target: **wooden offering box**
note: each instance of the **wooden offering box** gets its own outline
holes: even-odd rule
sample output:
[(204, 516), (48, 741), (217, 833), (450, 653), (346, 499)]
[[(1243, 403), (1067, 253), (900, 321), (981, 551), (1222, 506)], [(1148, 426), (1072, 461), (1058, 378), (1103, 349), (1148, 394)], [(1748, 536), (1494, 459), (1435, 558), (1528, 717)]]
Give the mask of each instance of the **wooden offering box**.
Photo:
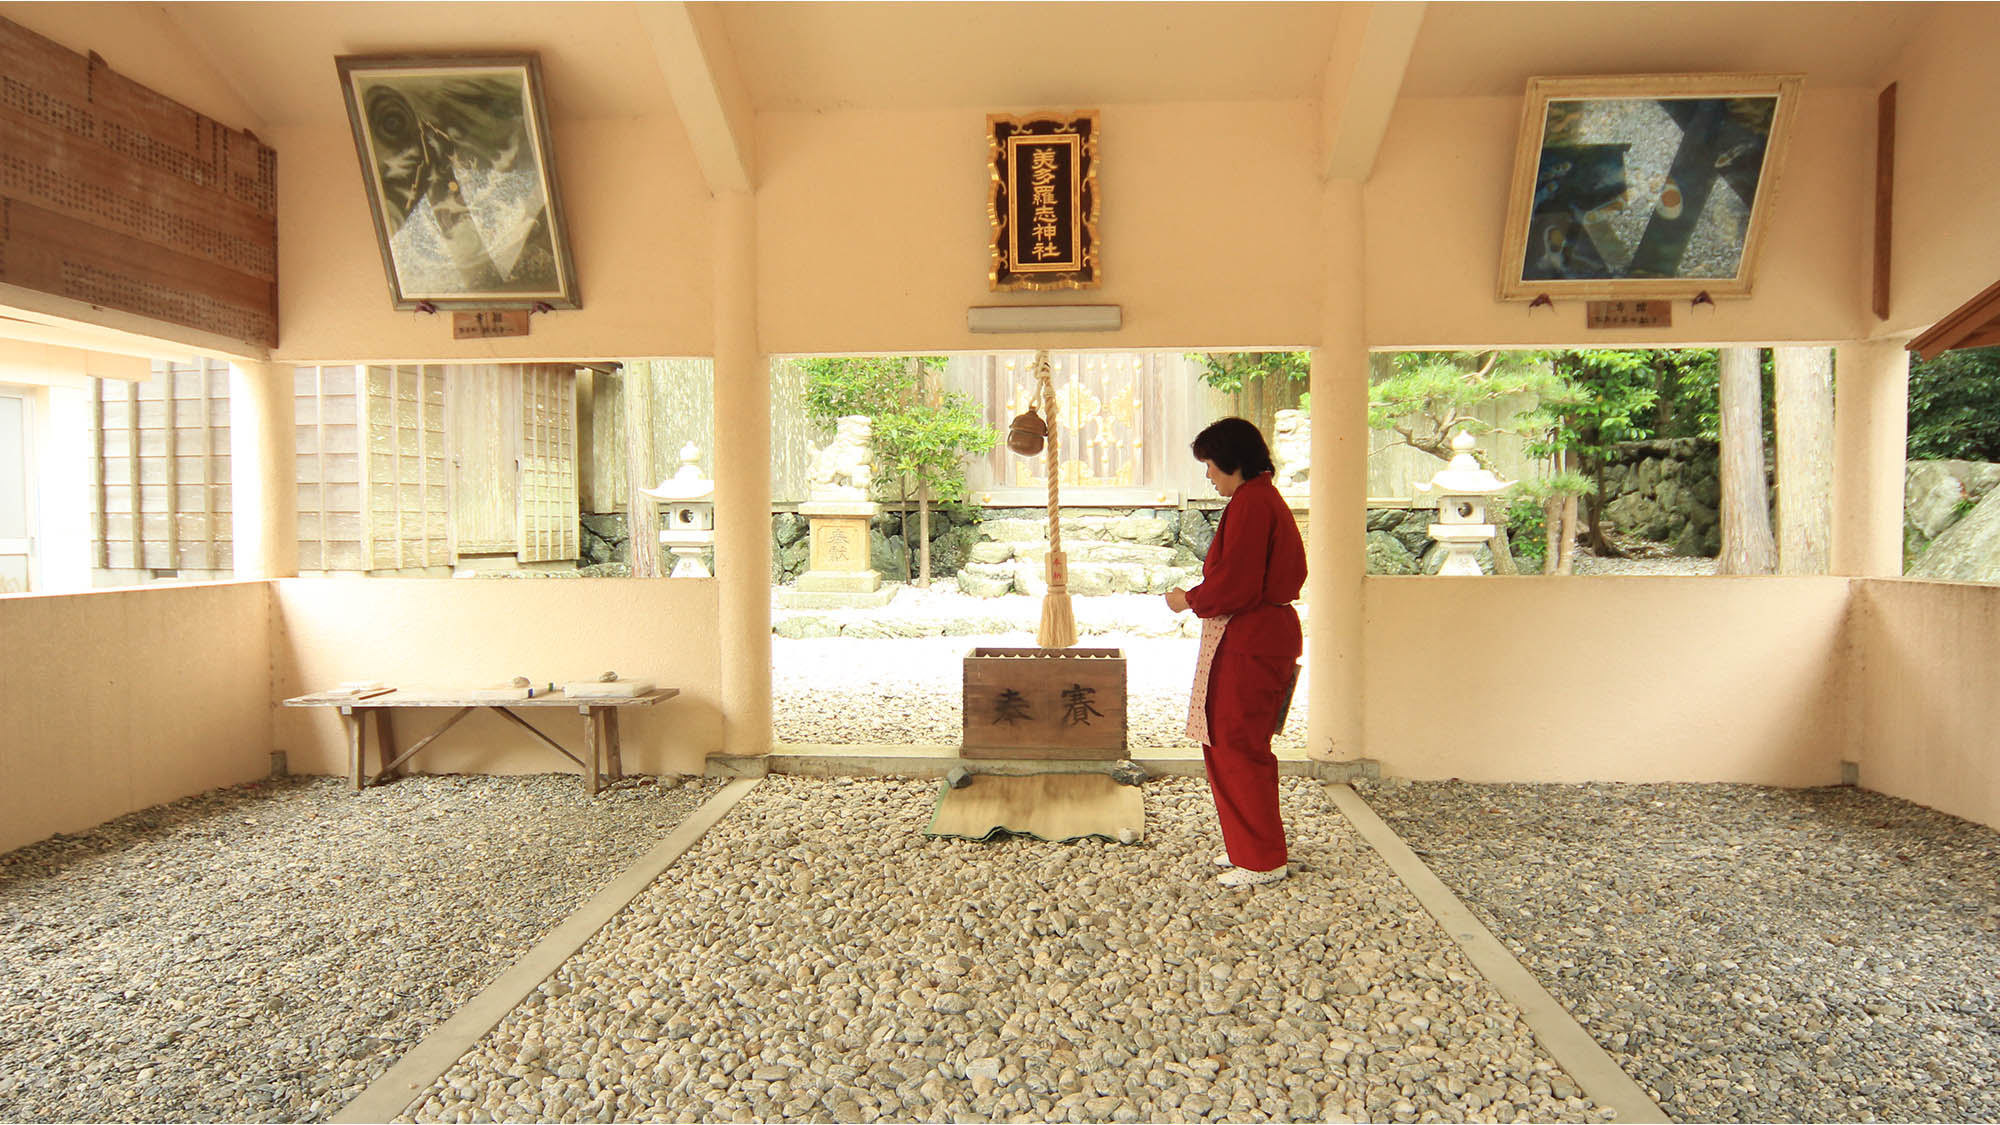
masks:
[(1062, 649), (977, 647), (964, 660), (962, 757), (994, 759), (1127, 759), (1126, 662), (1121, 649), (1079, 648)]

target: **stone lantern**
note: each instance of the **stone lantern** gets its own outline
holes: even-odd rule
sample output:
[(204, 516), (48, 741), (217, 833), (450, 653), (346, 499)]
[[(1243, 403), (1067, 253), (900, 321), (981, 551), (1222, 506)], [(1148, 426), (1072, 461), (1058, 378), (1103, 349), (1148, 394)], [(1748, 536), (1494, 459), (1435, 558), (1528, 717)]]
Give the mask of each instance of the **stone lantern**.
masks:
[(1428, 527), (1430, 537), (1444, 546), (1448, 554), (1438, 574), (1479, 576), (1482, 572), (1476, 558), (1477, 549), (1492, 540), (1496, 530), (1487, 517), (1487, 499), (1514, 483), (1499, 480), (1491, 471), (1480, 466), (1472, 453), (1476, 442), (1468, 432), (1461, 430), (1452, 440), (1454, 455), (1445, 468), (1437, 472), (1431, 481), (1414, 485), (1419, 493), (1436, 493), (1439, 520)]
[(653, 489), (639, 489), (662, 505), (660, 541), (676, 558), (669, 577), (712, 577), (701, 556), (714, 545), (714, 482), (703, 477), (697, 463), (699, 448), (691, 442), (682, 447), (680, 466), (672, 476)]

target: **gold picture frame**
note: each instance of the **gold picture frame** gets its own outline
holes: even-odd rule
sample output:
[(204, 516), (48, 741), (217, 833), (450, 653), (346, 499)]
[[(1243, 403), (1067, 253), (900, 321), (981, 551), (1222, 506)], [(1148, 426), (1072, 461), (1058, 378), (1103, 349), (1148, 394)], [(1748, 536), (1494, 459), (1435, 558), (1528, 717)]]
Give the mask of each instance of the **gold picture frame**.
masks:
[(1063, 114), (988, 115), (989, 220), (991, 231), (989, 282), (994, 291), (1085, 289), (1102, 283), (1099, 260), (1098, 115), (1094, 110)]
[(1524, 102), (1502, 245), (1498, 294), (1501, 300), (1592, 298), (1658, 299), (1748, 296), (1759, 247), (1766, 230), (1802, 84), (1800, 75), (1722, 74), (1529, 79)]

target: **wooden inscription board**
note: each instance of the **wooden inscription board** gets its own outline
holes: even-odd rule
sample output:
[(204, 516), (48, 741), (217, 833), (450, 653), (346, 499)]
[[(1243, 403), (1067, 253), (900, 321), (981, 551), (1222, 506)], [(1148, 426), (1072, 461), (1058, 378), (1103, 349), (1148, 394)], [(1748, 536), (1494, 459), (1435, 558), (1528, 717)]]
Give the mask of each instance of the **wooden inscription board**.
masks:
[(477, 339), (511, 337), (523, 337), (530, 334), (529, 314), (528, 310), (481, 310), (470, 312), (453, 312), (453, 339)]
[(988, 117), (990, 194), (988, 215), (992, 228), (990, 283), (995, 291), (1077, 289), (1099, 285), (1098, 245), (1097, 114), (1087, 112), (1072, 116)]
[(1127, 757), (1126, 663), (1121, 650), (1097, 648), (1048, 649), (976, 648), (964, 660), (962, 756), (969, 758), (1118, 759)]
[(1666, 300), (1611, 300), (1586, 302), (1586, 328), (1591, 329), (1657, 327), (1670, 327), (1672, 323), (1671, 302)]
[(102, 58), (77, 54), (10, 21), (0, 18), (0, 282), (264, 346), (278, 344), (275, 152), (246, 131), (232, 130), (112, 71)]

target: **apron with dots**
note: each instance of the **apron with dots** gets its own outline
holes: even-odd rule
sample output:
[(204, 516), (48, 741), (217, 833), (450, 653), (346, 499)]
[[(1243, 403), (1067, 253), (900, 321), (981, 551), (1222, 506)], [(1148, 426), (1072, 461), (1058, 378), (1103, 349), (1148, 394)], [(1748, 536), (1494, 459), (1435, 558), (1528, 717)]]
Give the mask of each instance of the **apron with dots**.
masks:
[(1211, 665), (1231, 615), (1219, 615), (1203, 619), (1201, 640), (1186, 729), (1187, 736), (1197, 743), (1206, 746), (1210, 741), (1205, 703), (1209, 685)]

